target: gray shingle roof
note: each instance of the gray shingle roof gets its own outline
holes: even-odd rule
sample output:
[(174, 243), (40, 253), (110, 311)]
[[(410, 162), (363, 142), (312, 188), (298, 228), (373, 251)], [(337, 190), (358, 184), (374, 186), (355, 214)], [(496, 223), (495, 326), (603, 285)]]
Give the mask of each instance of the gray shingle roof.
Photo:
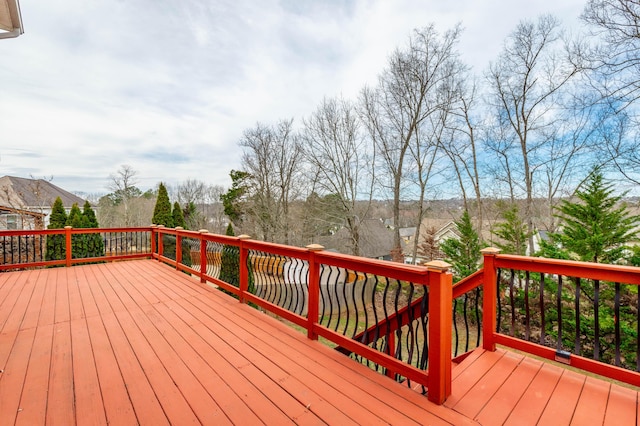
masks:
[(0, 205), (15, 208), (29, 209), (45, 207), (51, 207), (57, 197), (60, 197), (65, 208), (70, 208), (75, 202), (80, 206), (84, 205), (85, 200), (59, 187), (44, 179), (31, 179), (9, 176), (0, 177)]

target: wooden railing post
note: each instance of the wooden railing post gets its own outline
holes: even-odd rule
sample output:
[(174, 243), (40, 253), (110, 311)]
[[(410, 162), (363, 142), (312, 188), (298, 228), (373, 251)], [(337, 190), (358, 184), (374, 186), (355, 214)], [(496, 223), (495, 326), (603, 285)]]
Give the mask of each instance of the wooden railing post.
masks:
[(71, 234), (72, 226), (66, 226), (64, 227), (65, 231), (65, 238), (66, 260), (66, 266), (69, 267), (71, 266), (72, 256), (72, 236)]
[(249, 278), (247, 261), (248, 257), (248, 251), (244, 245), (243, 241), (252, 238), (248, 235), (244, 234), (237, 237), (240, 239), (239, 254), (239, 299), (240, 303), (245, 303), (245, 294), (248, 289), (248, 278)]
[(450, 265), (442, 261), (433, 261), (426, 264), (429, 296), (429, 324), (428, 329), (429, 335), (428, 370), (428, 399), (437, 404), (443, 404), (451, 392), (451, 371), (452, 317), (452, 276), (449, 271)]
[(495, 352), (496, 348), (494, 337), (496, 330), (497, 321), (496, 316), (497, 312), (497, 273), (494, 261), (496, 255), (500, 253), (500, 249), (490, 247), (480, 250), (484, 257), (483, 276), (483, 322), (482, 327), (483, 349)]
[(151, 247), (152, 259), (156, 254), (158, 233), (157, 232), (157, 225), (153, 224), (152, 224), (150, 228), (151, 228)]
[(179, 270), (179, 266), (182, 261), (182, 236), (178, 233), (185, 228), (178, 226), (176, 228), (175, 226), (176, 234), (176, 269)]
[(163, 257), (163, 236), (162, 232), (161, 232), (164, 227), (163, 225), (159, 225), (157, 229), (158, 233), (158, 239), (157, 237), (158, 247), (158, 255), (159, 259), (162, 255)]
[(308, 289), (307, 330), (309, 339), (314, 340), (318, 340), (318, 335), (315, 330), (316, 325), (318, 321), (319, 310), (320, 274), (320, 268), (317, 262), (315, 253), (323, 250), (324, 246), (317, 244), (312, 244), (305, 247), (309, 250)]
[(208, 263), (206, 255), (207, 255), (206, 248), (207, 250), (207, 242), (204, 238), (204, 234), (208, 234), (209, 230), (203, 229), (199, 230), (200, 236), (200, 282), (203, 284), (207, 282), (205, 277), (207, 272), (207, 267)]

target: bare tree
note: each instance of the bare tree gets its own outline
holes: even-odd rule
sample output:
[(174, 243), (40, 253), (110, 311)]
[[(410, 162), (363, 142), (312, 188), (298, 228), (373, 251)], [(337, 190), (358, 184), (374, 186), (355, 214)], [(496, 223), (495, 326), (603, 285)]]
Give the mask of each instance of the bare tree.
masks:
[(543, 134), (545, 130), (559, 122), (561, 106), (559, 102), (561, 91), (579, 70), (564, 53), (565, 46), (561, 37), (560, 24), (555, 18), (549, 15), (543, 15), (535, 22), (523, 21), (509, 37), (497, 61), (491, 64), (488, 77), (491, 88), (491, 103), (494, 107), (498, 116), (504, 117), (515, 137), (519, 150), (518, 160), (522, 171), (520, 178), (524, 183), (524, 189), (526, 200), (524, 215), (527, 219), (530, 252), (534, 251), (533, 240), (534, 225), (533, 214), (534, 186), (534, 171), (541, 160), (537, 157), (546, 141)]
[(141, 194), (140, 190), (136, 187), (138, 172), (128, 165), (121, 165), (116, 173), (110, 174), (109, 178), (109, 182), (107, 186), (113, 193), (114, 197), (114, 202), (123, 206), (124, 221), (123, 225), (126, 227), (132, 226), (132, 215), (130, 203), (131, 199), (140, 196)]
[(425, 119), (440, 107), (434, 99), (437, 92), (450, 76), (453, 69), (451, 63), (457, 56), (455, 49), (461, 30), (457, 27), (440, 37), (432, 25), (419, 30), (415, 30), (406, 49), (398, 49), (391, 55), (387, 69), (383, 72), (375, 89), (365, 88), (361, 94), (362, 116), (370, 136), (376, 147), (381, 168), (385, 173), (380, 177), (388, 179), (385, 187), (391, 191), (393, 199), (394, 241), (395, 253), (399, 252), (401, 245), (399, 229), (400, 217), (400, 206), (409, 158), (407, 158), (411, 144), (415, 143), (420, 126)]
[(261, 238), (267, 241), (289, 242), (289, 205), (295, 194), (295, 186), (301, 165), (299, 160), (301, 149), (297, 136), (293, 133), (293, 120), (282, 120), (274, 126), (268, 126), (258, 123), (254, 128), (246, 130), (240, 143), (244, 149), (243, 162), (244, 170), (249, 173), (251, 177), (253, 198), (251, 213), (256, 221)]
[[(351, 253), (360, 256), (360, 226), (367, 217), (372, 197), (373, 173), (373, 154), (366, 146), (354, 106), (343, 99), (325, 99), (310, 117), (304, 121), (304, 129), (302, 136), (304, 156), (313, 175), (311, 179), (320, 195), (325, 196), (324, 200), (333, 202), (339, 207), (333, 210), (335, 222), (343, 223), (351, 238)], [(321, 203), (322, 199), (316, 195), (314, 199)]]
[(623, 107), (635, 102), (640, 96), (640, 0), (589, 0), (581, 17), (586, 22), (592, 25), (593, 35), (597, 37), (596, 43), (589, 47), (583, 48), (581, 51), (591, 69), (595, 71), (594, 83), (601, 91), (602, 95), (611, 101)]
[(476, 229), (483, 230), (483, 205), (481, 185), (481, 177), (479, 155), (480, 151), (478, 130), (480, 119), (478, 115), (476, 84), (467, 73), (463, 73), (457, 84), (458, 97), (450, 112), (451, 118), (445, 123), (447, 128), (441, 140), (441, 145), (443, 150), (449, 158), (458, 180), (463, 197), (464, 209), (468, 211), (472, 211), (469, 205), (466, 185), (471, 185), (475, 199)]

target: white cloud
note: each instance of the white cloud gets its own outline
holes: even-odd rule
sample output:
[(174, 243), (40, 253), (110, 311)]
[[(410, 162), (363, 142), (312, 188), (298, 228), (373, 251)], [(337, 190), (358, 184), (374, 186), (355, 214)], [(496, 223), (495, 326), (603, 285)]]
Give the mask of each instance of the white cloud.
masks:
[(26, 34), (16, 39), (0, 41), (0, 136), (0, 174), (51, 176), (63, 188), (91, 193), (106, 192), (107, 177), (125, 163), (138, 170), (141, 189), (151, 188), (161, 180), (173, 184), (191, 177), (226, 186), (230, 169), (240, 167), (241, 152), (236, 145), (244, 130), (259, 121), (269, 123), (292, 116), (298, 121), (315, 109), (324, 96), (342, 95), (353, 99), (365, 84), (373, 84), (393, 49), (406, 43), (412, 29), (434, 22), (441, 33), (460, 21), (465, 28), (460, 47), (464, 59), (480, 71), (499, 52), (503, 40), (522, 18), (534, 18), (542, 12), (552, 12), (573, 24), (585, 3), (577, 0), (558, 2), (547, 0), (526, 4), (511, 1), (467, 0), (455, 2), (404, 0), (391, 2), (384, 0), (265, 1), (145, 0), (62, 0), (54, 2), (21, 2)]

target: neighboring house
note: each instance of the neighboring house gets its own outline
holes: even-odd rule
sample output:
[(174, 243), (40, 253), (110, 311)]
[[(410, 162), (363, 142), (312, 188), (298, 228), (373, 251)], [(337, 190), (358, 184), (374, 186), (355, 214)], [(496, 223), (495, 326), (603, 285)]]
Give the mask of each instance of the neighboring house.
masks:
[[(385, 260), (391, 260), (391, 252), (393, 248), (393, 231), (387, 228), (382, 220), (375, 219), (363, 220), (360, 226), (360, 237), (359, 244), (360, 256), (370, 258)], [(317, 241), (328, 250), (334, 250), (340, 253), (347, 254), (352, 254), (353, 243), (349, 231), (345, 228), (341, 228), (334, 235), (322, 237)], [(404, 242), (401, 240), (403, 252), (405, 247)]]
[(0, 0), (0, 39), (5, 38), (15, 38), (24, 33), (19, 3), (19, 0)]
[(407, 246), (408, 246), (412, 244), (416, 235), (416, 232), (417, 228), (415, 227), (407, 227), (403, 228), (400, 228), (399, 231), (400, 237), (404, 242)]
[(60, 197), (67, 213), (76, 202), (81, 209), (85, 200), (43, 179), (31, 179), (8, 176), (0, 177), (0, 229), (43, 229), (47, 227), (52, 206), (56, 198)]

